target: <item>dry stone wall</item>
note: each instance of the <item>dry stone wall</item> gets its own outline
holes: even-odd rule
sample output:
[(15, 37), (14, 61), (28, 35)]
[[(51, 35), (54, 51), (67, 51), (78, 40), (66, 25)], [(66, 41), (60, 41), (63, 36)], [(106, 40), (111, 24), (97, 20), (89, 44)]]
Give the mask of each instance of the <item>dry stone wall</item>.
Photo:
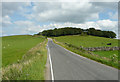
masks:
[(83, 48), (84, 50), (91, 51), (105, 51), (116, 50), (120, 50), (120, 47), (91, 47), (87, 48)]

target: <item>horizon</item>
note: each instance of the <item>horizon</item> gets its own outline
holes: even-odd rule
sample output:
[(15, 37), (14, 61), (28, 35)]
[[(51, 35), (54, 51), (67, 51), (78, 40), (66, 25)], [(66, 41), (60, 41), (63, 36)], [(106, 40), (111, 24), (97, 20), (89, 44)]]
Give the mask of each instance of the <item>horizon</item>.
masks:
[[(35, 33), (35, 34), (21, 34), (21, 35), (18, 34), (8, 35), (7, 36), (21, 36), (21, 35), (31, 35), (31, 36), (34, 36), (36, 34), (40, 33), (39, 31), (38, 33)], [(61, 27), (61, 28), (47, 29), (47, 30), (44, 30), (40, 32), (47, 31), (47, 30), (61, 29), (61, 28), (78, 28), (78, 27)], [(112, 39), (119, 39), (117, 36), (116, 38), (112, 38)], [(95, 30), (100, 30), (100, 29), (96, 29), (94, 28)], [(0, 36), (0, 37), (6, 37), (6, 36)], [(82, 29), (82, 30), (87, 30), (87, 29)], [(116, 36), (118, 35), (115, 32)], [(101, 30), (101, 31), (105, 31), (105, 30)], [(88, 36), (92, 36), (92, 35), (88, 35)], [(69, 36), (69, 35), (66, 35), (66, 36)], [(74, 36), (74, 35), (71, 35), (71, 36)], [(99, 36), (96, 36), (96, 37), (99, 37)], [(106, 38), (106, 37), (103, 37)], [(81, 29), (81, 28), (80, 28)]]

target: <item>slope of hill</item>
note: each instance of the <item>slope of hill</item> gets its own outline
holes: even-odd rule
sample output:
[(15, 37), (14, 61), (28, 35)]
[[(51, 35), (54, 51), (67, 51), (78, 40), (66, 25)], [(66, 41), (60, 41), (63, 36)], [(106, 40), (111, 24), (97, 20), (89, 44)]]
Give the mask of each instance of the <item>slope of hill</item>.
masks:
[(20, 35), (18, 36), (13, 36), (1, 37), (3, 38), (2, 42), (3, 40), (3, 47), (2, 45), (3, 50), (2, 57), (3, 60), (2, 61), (3, 66), (2, 67), (2, 80), (45, 80), (45, 71), (46, 67), (45, 67), (47, 59), (47, 48), (46, 50), (47, 41), (44, 37), (36, 36), (35, 37), (28, 35)]
[[(118, 46), (118, 40), (117, 39), (113, 39), (101, 37), (91, 36), (85, 36), (76, 35), (72, 36), (67, 36), (55, 37), (56, 40), (61, 42), (66, 43), (72, 44), (78, 47), (82, 46), (85, 47), (109, 47)], [(111, 45), (106, 45), (109, 43), (111, 43)]]
[(20, 60), (25, 53), (30, 49), (35, 46), (39, 43), (44, 41), (46, 39), (38, 37), (33, 37), (30, 35), (18, 35), (16, 36), (10, 36), (2, 37), (2, 63), (3, 61), (2, 66), (6, 66), (10, 64), (14, 63)]

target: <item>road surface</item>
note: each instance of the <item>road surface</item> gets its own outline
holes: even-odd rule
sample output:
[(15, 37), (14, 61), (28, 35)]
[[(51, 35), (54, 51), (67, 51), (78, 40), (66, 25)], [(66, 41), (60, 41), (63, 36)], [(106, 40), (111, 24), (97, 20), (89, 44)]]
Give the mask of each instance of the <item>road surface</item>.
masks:
[(69, 52), (71, 51), (68, 51), (62, 47), (61, 47), (53, 42), (51, 39), (48, 39), (48, 45), (49, 53), (51, 61), (50, 65), (52, 65), (51, 69), (53, 80), (118, 80), (118, 70), (114, 68), (101, 64), (89, 59), (75, 55), (76, 54)]

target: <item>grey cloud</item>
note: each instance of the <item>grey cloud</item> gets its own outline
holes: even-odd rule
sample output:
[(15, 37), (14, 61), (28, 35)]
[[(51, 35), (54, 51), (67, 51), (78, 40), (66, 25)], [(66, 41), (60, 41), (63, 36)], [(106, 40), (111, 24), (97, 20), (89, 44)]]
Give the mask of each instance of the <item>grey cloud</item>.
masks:
[[(115, 8), (117, 8), (117, 4), (112, 2), (81, 2), (83, 3), (77, 2), (36, 2), (38, 3), (34, 3), (34, 5), (32, 9), (32, 13), (30, 14), (26, 14), (24, 13), (27, 18), (34, 19), (40, 22), (64, 22), (62, 23), (66, 22), (79, 23), (83, 23), (87, 21), (92, 20), (98, 19), (99, 12), (102, 12), (100, 11), (107, 9), (105, 8), (114, 9), (118, 10)], [(21, 7), (26, 5), (26, 3), (8, 2), (4, 2), (2, 7), (3, 11), (3, 16), (8, 15), (9, 15), (14, 12), (17, 12)], [(25, 11), (19, 11), (20, 13)]]
[(97, 6), (99, 8), (104, 8), (105, 10), (105, 8), (114, 10), (118, 10), (118, 2), (92, 2), (93, 6)]
[(18, 10), (19, 12), (21, 8), (29, 5), (31, 3), (23, 2), (2, 2), (2, 15), (3, 17), (7, 15), (12, 15), (10, 14), (17, 12)]
[[(98, 19), (99, 12), (102, 12), (102, 10), (109, 9), (113, 9), (117, 10), (117, 4), (112, 2), (86, 2), (82, 3), (78, 2), (58, 2), (60, 3), (56, 2), (53, 3), (49, 2), (42, 2), (40, 3), (34, 3), (33, 11), (31, 18), (33, 18), (40, 22), (47, 22), (45, 21), (49, 22), (47, 21), (52, 22), (66, 22), (79, 23), (83, 23), (87, 21), (92, 20)], [(29, 17), (30, 15), (28, 15), (28, 19)]]
[[(93, 18), (94, 17), (94, 19), (98, 19), (98, 14), (99, 10), (96, 7), (92, 6), (92, 3), (84, 2), (86, 3), (78, 3), (74, 2), (72, 3), (68, 2), (70, 3), (35, 3), (35, 7), (34, 5), (33, 10), (36, 11), (31, 14), (35, 14), (31, 16), (34, 16), (32, 17), (41, 22), (51, 21), (49, 22), (69, 22), (78, 23), (82, 23), (88, 20), (92, 20)], [(92, 15), (95, 15), (95, 18), (94, 16)]]

